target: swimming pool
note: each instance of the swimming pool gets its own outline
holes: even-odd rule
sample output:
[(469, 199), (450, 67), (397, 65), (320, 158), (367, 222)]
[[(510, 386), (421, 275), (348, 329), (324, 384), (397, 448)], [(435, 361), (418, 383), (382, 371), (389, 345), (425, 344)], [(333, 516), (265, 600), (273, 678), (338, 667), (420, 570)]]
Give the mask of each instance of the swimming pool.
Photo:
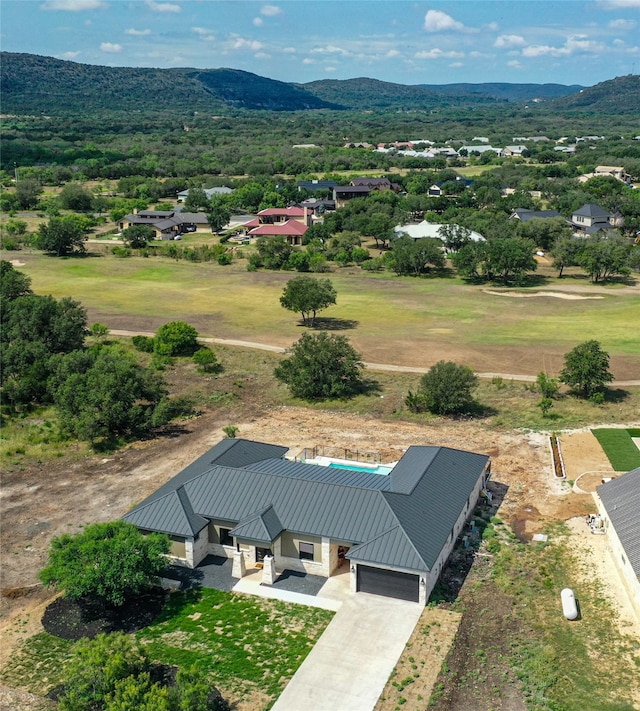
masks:
[(353, 471), (371, 473), (381, 475), (388, 475), (394, 467), (384, 465), (366, 466), (349, 465), (335, 462), (332, 462), (327, 465), (328, 467)]

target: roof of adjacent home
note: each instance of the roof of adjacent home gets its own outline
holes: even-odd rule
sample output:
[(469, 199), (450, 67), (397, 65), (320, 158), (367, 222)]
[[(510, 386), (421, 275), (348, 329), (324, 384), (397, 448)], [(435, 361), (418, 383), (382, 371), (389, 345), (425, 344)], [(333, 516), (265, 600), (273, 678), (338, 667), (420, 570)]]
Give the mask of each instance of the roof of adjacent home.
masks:
[(522, 208), (516, 208), (513, 214), (523, 222), (526, 222), (533, 219), (551, 219), (561, 217), (560, 213), (555, 210), (534, 210)]
[(597, 487), (597, 492), (605, 508), (630, 564), (637, 577), (640, 581), (640, 467)]
[(287, 236), (292, 235), (299, 236), (305, 234), (308, 228), (307, 225), (300, 222), (294, 218), (282, 223), (264, 224), (260, 224), (249, 231), (249, 235), (254, 236), (266, 235), (264, 236), (282, 235)]
[(429, 570), (434, 564), (489, 461), (488, 456), (444, 447), (410, 446), (388, 476), (337, 469), (283, 459), (286, 448), (262, 443), (232, 439), (223, 440), (122, 518), (143, 529), (192, 538), (212, 519), (234, 523), (233, 535), (242, 539), (269, 544), (285, 530), (302, 535), (324, 536), (352, 544), (349, 558), (412, 570)]
[(605, 210), (597, 204), (585, 204), (580, 208), (573, 213), (573, 215), (588, 217), (598, 217), (609, 218), (609, 212)]

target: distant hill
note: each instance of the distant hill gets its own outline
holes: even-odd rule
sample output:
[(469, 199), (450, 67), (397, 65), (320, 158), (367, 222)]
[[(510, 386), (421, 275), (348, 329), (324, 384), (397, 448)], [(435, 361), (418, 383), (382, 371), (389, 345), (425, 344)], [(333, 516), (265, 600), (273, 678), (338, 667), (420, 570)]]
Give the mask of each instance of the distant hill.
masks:
[(554, 84), (509, 84), (503, 83), (428, 85), (406, 85), (365, 78), (342, 80), (322, 80), (303, 84), (285, 83), (240, 70), (223, 68), (213, 69), (176, 68), (172, 69), (111, 67), (89, 65), (30, 54), (2, 52), (0, 56), (0, 86), (3, 113), (59, 115), (103, 111), (173, 111), (177, 112), (206, 111), (222, 113), (229, 108), (274, 111), (301, 111), (323, 109), (396, 110), (497, 105), (507, 101), (533, 101), (540, 98), (553, 109), (625, 113), (640, 112), (640, 77), (633, 75), (622, 77), (587, 88)]
[(320, 80), (299, 85), (320, 99), (354, 109), (378, 109), (391, 108), (404, 109), (413, 108), (430, 109), (443, 106), (459, 105), (471, 103), (495, 103), (496, 99), (488, 95), (482, 95), (468, 93), (464, 95), (445, 94), (445, 92), (437, 92), (430, 87), (392, 83), (369, 78), (356, 78), (345, 80)]
[(631, 74), (600, 83), (582, 90), (576, 94), (555, 100), (548, 105), (562, 111), (575, 110), (589, 112), (627, 114), (640, 113), (640, 75)]
[(150, 111), (163, 109), (183, 112), (193, 110), (222, 111), (228, 108), (267, 109), (277, 111), (340, 108), (321, 99), (294, 85), (265, 78), (246, 72), (229, 69), (200, 70), (192, 69), (160, 69), (109, 67), (82, 64), (29, 54), (2, 52), (0, 58), (0, 91), (2, 95), (2, 109), (4, 113), (33, 113), (58, 114), (103, 110)]
[(566, 85), (550, 83), (542, 84), (524, 83), (520, 84), (504, 83), (482, 83), (478, 84), (468, 83), (455, 83), (440, 85), (422, 84), (421, 87), (438, 94), (459, 96), (482, 95), (505, 101), (524, 102), (529, 102), (537, 100), (546, 100), (573, 94), (585, 88), (580, 85)]

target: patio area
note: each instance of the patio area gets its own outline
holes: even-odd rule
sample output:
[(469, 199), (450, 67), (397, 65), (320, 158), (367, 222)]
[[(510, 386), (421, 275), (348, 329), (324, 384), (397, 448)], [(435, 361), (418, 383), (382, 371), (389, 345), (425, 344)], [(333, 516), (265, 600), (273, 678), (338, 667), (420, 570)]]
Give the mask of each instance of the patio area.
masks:
[(348, 568), (342, 573), (326, 578), (287, 569), (283, 570), (272, 585), (262, 585), (263, 571), (258, 568), (250, 569), (242, 579), (232, 577), (232, 559), (209, 555), (194, 569), (173, 565), (168, 567), (163, 576), (167, 580), (178, 581), (183, 589), (194, 586), (218, 589), (227, 592), (237, 592), (272, 598), (335, 610), (339, 607), (349, 594), (349, 579)]

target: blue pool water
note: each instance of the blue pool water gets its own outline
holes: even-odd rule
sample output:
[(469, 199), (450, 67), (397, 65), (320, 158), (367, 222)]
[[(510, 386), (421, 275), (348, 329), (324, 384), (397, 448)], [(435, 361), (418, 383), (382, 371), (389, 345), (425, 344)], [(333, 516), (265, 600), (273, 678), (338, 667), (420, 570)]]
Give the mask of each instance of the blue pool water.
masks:
[(383, 475), (388, 475), (392, 469), (392, 467), (382, 465), (378, 465), (375, 467), (364, 467), (352, 465), (349, 465), (333, 462), (328, 464), (328, 468), (334, 468), (347, 470), (361, 472)]

